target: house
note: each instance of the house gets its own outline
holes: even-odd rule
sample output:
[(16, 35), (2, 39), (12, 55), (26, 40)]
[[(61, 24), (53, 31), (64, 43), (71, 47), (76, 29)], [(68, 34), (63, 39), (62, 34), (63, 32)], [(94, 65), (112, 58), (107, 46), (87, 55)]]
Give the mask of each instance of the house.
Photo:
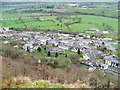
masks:
[(19, 47), (18, 45), (16, 45), (12, 47), (16, 48), (20, 48)]
[(111, 38), (105, 38), (102, 40), (109, 41), (114, 40)]
[(90, 31), (101, 31), (99, 29), (91, 28)]
[(3, 27), (3, 30), (8, 31), (9, 31), (9, 28), (7, 27)]
[(100, 29), (103, 31), (107, 31), (111, 30), (107, 28), (105, 29)]
[(86, 38), (88, 38), (89, 40), (90, 36), (90, 35), (83, 35), (84, 40)]
[(26, 37), (21, 38), (25, 41), (30, 40)]
[(83, 55), (83, 57), (85, 60), (89, 60), (91, 58), (89, 56), (85, 55)]
[(110, 33), (108, 32), (110, 31), (104, 31), (101, 33), (106, 34)]
[(40, 41), (40, 44), (46, 45), (46, 42), (47, 40), (43, 38), (38, 40)]
[(108, 50), (115, 51), (116, 51), (116, 48), (110, 44), (106, 42), (105, 41), (105, 46), (106, 46)]
[(4, 41), (1, 43), (7, 44), (11, 42), (8, 41)]
[(69, 47), (65, 46), (60, 46), (60, 45), (57, 47), (67, 50), (69, 50)]
[(32, 44), (25, 44), (23, 47), (23, 48), (26, 52), (28, 47), (29, 49), (29, 51), (32, 52), (34, 51), (33, 46)]
[(91, 67), (87, 70), (89, 70), (89, 72), (93, 72), (96, 68), (97, 67)]
[(112, 54), (111, 56), (105, 56), (104, 59), (105, 63), (109, 65), (110, 66), (118, 68), (119, 66), (119, 61), (117, 59), (113, 58)]
[(47, 52), (50, 51), (50, 53), (55, 54), (57, 52), (59, 54), (64, 54), (65, 52), (65, 50), (64, 49), (56, 48), (47, 48)]

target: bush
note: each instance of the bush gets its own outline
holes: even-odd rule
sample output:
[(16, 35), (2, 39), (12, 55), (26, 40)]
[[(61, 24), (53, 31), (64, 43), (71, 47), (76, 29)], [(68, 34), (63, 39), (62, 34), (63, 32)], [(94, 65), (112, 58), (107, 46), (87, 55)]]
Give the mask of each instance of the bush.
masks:
[(85, 84), (84, 83), (82, 84), (75, 83), (71, 84), (66, 84), (52, 83), (50, 81), (46, 80), (33, 81), (33, 82), (27, 77), (17, 77), (15, 78), (11, 78), (11, 79), (6, 81), (3, 85), (2, 87), (4, 88), (8, 87), (6, 88), (87, 88), (89, 87)]
[(68, 56), (68, 58), (72, 61), (70, 62), (75, 63), (79, 61), (79, 55), (74, 53), (70, 53)]

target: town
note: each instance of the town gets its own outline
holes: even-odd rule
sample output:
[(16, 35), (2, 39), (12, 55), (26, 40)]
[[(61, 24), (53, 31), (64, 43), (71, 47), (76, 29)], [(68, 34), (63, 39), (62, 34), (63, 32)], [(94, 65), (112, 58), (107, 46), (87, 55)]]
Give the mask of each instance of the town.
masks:
[(48, 88), (109, 88), (120, 88), (119, 82), (120, 71), (119, 73), (120, 67), (119, 48), (120, 44), (119, 31), (119, 4), (118, 0), (107, 0), (103, 2), (99, 0), (89, 0), (86, 3), (85, 0), (39, 0), (1, 0), (1, 9), (2, 7), (0, 21), (3, 24), (0, 24), (0, 59), (0, 76), (2, 84), (1, 85), (2, 88)]
[[(54, 32), (50, 33), (51, 32), (44, 33), (28, 31), (29, 32), (19, 31), (15, 31), (11, 30), (8, 28), (0, 28), (1, 29), (0, 32), (1, 42), (3, 45), (12, 43), (14, 44), (10, 44), (15, 48), (19, 48), (31, 53), (34, 52), (40, 48), (41, 51), (41, 48), (45, 47), (46, 53), (47, 54), (48, 52), (52, 54), (56, 54), (56, 53), (62, 56), (64, 55), (67, 56), (67, 55), (64, 50), (68, 50), (76, 53), (79, 49), (82, 56), (84, 60), (80, 63), (84, 64), (83, 68), (84, 67), (89, 69), (90, 67), (95, 68), (93, 67), (99, 67), (99, 70), (102, 72), (109, 73), (116, 76), (118, 73), (119, 64), (118, 57), (116, 54), (112, 54), (111, 52), (116, 52), (117, 52), (116, 48), (113, 46), (118, 44), (118, 42), (112, 42), (112, 38), (104, 38), (92, 37), (83, 33), (79, 33), (75, 35), (62, 33), (58, 32)], [(104, 52), (109, 52), (111, 53), (106, 53)], [(89, 66), (89, 67), (86, 67), (85, 65)], [(78, 63), (77, 65), (79, 65)]]

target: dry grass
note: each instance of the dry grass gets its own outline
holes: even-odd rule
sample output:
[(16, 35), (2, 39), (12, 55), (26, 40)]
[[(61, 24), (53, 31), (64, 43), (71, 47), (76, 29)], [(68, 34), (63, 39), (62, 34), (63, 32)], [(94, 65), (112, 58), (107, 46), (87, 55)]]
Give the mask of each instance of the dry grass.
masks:
[[(0, 59), (2, 62), (2, 82), (4, 87), (11, 87), (10, 82), (12, 83), (13, 76), (14, 77), (18, 77), (20, 76), (25, 77), (29, 77), (32, 81), (39, 80), (48, 80), (52, 82), (53, 83), (69, 84), (74, 83), (78, 80), (79, 80), (83, 81), (86, 85), (95, 86), (101, 82), (101, 84), (103, 81), (106, 82), (104, 83), (108, 82), (103, 80), (102, 82), (101, 80), (103, 75), (97, 70), (93, 71), (95, 72), (90, 73), (85, 69), (82, 67), (78, 67), (75, 65), (71, 63), (67, 62), (67, 63), (62, 61), (64, 60), (57, 59), (57, 60), (59, 64), (57, 65), (62, 65), (66, 67), (60, 67), (54, 68), (50, 66), (45, 63), (39, 64), (34, 63), (35, 59), (34, 60), (33, 55), (38, 58), (40, 57), (33, 54), (31, 54), (17, 49), (11, 48), (8, 45), (6, 48), (2, 48), (4, 49), (4, 53), (2, 53), (2, 60)], [(18, 52), (19, 54), (19, 56), (14, 58), (12, 57), (11, 59), (11, 56), (13, 56), (17, 54)], [(11, 52), (10, 55), (7, 52), (7, 56), (5, 50), (9, 50)], [(3, 84), (6, 83), (6, 80), (9, 80), (9, 83), (7, 84)], [(23, 53), (20, 53), (21, 52)]]

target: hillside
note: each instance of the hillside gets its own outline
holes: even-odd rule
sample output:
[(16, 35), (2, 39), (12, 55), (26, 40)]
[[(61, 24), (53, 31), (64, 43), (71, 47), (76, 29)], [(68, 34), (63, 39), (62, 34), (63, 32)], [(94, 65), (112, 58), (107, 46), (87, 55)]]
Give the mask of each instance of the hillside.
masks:
[(51, 81), (46, 80), (32, 81), (31, 81), (29, 77), (16, 77), (18, 78), (14, 78), (8, 81), (7, 82), (7, 86), (8, 84), (10, 88), (90, 88), (90, 86), (88, 86), (82, 82), (83, 81), (78, 80), (73, 84), (67, 84), (53, 83), (49, 82)]
[[(97, 70), (97, 69), (93, 72), (87, 72), (89, 71), (81, 66), (79, 66), (79, 67), (69, 62), (68, 63), (69, 59), (67, 60), (66, 61), (63, 57), (64, 60), (57, 59), (57, 61), (51, 60), (48, 63), (46, 59), (33, 53), (28, 53), (20, 49), (15, 49), (11, 47), (8, 45), (4, 45), (0, 50), (1, 51), (3, 52), (1, 53), (2, 59), (2, 70), (3, 68), (2, 75), (2, 84), (3, 88), (10, 88), (15, 86), (12, 84), (10, 84), (13, 79), (13, 78), (20, 77), (29, 77), (32, 82), (29, 83), (30, 85), (34, 83), (36, 83), (36, 79), (38, 81), (43, 80), (47, 80), (55, 84), (49, 84), (55, 86), (56, 84), (56, 83), (60, 83), (60, 85), (58, 84), (58, 87), (64, 87), (63, 83), (64, 85), (65, 83), (65, 87), (72, 87), (69, 85), (72, 85), (74, 87), (76, 81), (78, 80), (82, 81), (85, 85), (86, 87), (90, 86), (91, 87), (116, 87), (117, 83), (116, 85), (117, 82), (115, 78), (109, 75), (108, 75), (105, 77), (102, 76), (104, 75)], [(42, 58), (44, 62), (43, 62), (40, 64), (36, 64), (37, 57), (38, 58)], [(23, 87), (28, 87), (28, 88), (30, 87), (25, 84)], [(108, 85), (108, 84), (112, 83), (112, 86)], [(40, 87), (38, 86), (40, 85), (36, 86), (34, 87)], [(81, 85), (79, 86), (78, 84), (78, 87), (81, 87)], [(56, 64), (57, 66), (57, 67), (55, 66)], [(29, 54), (29, 58), (28, 56)], [(22, 87), (21, 85), (20, 87)], [(50, 87), (49, 85), (48, 87)], [(113, 79), (110, 79), (111, 78)]]

